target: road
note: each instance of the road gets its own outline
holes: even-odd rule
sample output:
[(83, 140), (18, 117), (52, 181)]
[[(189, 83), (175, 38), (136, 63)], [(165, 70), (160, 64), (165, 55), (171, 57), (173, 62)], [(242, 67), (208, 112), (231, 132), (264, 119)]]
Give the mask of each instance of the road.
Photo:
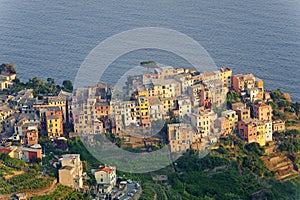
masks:
[(128, 193), (133, 193), (134, 195), (137, 194), (133, 192), (134, 189), (138, 190), (135, 185), (136, 185), (136, 182), (131, 182), (133, 183), (127, 183), (127, 188), (126, 193), (119, 199), (122, 200), (128, 200), (133, 198), (129, 196), (128, 197)]

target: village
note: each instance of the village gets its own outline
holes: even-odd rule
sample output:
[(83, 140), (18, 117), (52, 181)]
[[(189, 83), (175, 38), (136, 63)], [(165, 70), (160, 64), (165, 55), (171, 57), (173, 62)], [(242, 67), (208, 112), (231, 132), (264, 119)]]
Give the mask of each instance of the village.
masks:
[[(123, 89), (123, 94), (118, 94), (106, 84), (100, 83), (95, 87), (82, 88), (75, 91), (73, 98), (73, 105), (74, 133), (84, 136), (109, 132), (122, 139), (122, 147), (144, 147), (146, 143), (157, 146), (163, 143), (169, 145), (171, 152), (184, 151), (190, 148), (198, 150), (205, 147), (219, 138), (232, 134), (237, 134), (248, 143), (256, 142), (263, 146), (268, 142), (272, 141), (272, 134), (276, 131), (285, 131), (285, 122), (278, 120), (272, 121), (272, 107), (267, 102), (271, 100), (270, 92), (264, 90), (263, 81), (252, 74), (232, 74), (232, 70), (227, 68), (212, 72), (199, 73), (193, 70), (164, 66), (154, 69), (154, 73), (129, 77)], [(239, 101), (234, 103), (226, 101), (228, 92), (238, 95)], [(157, 134), (165, 125), (166, 133)]]
[[(78, 136), (87, 138), (92, 144), (96, 135), (111, 134), (120, 141), (119, 147), (134, 149), (138, 148), (144, 151), (150, 151), (168, 145), (170, 152), (183, 152), (189, 149), (199, 150), (212, 147), (221, 138), (225, 138), (231, 135), (236, 135), (247, 143), (257, 142), (262, 147), (273, 143), (273, 133), (286, 131), (285, 121), (273, 118), (270, 91), (265, 90), (263, 80), (251, 74), (234, 74), (230, 68), (224, 68), (211, 72), (198, 72), (192, 69), (176, 68), (168, 66), (158, 66), (150, 73), (132, 76), (128, 78), (121, 95), (106, 83), (99, 83), (96, 87), (78, 88), (72, 92), (60, 90), (57, 95), (49, 94), (36, 97), (31, 87), (12, 94), (4, 93), (14, 87), (16, 76), (16, 71), (2, 70), (0, 77), (1, 95), (0, 116), (1, 144), (0, 153), (7, 153), (10, 157), (19, 159), (28, 163), (47, 164), (42, 162), (46, 150), (39, 142), (41, 138), (47, 138), (53, 142), (64, 141)], [(91, 170), (96, 182), (93, 190), (98, 199), (127, 199), (132, 198), (137, 199), (140, 192), (140, 183), (129, 180), (117, 183), (117, 170), (115, 166), (107, 166), (99, 163), (99, 168)], [(63, 154), (58, 157), (57, 169), (58, 173), (58, 182), (63, 185), (71, 187), (79, 191), (91, 190), (84, 185), (86, 174), (83, 170), (80, 154)], [(285, 94), (288, 100), (289, 95)]]

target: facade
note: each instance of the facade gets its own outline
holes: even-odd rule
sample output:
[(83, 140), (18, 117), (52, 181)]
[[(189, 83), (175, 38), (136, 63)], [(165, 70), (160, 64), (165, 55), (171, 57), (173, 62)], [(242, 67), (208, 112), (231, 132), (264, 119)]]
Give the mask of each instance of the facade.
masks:
[(197, 112), (193, 112), (191, 115), (191, 124), (199, 133), (200, 131), (203, 137), (210, 136), (214, 127), (215, 121), (217, 117), (215, 113), (213, 111), (207, 110), (201, 110)]
[(44, 110), (44, 121), (48, 137), (60, 137), (62, 134), (63, 136), (63, 114), (62, 110), (58, 107), (50, 107)]
[(254, 78), (253, 74), (244, 74), (246, 75), (241, 74), (237, 74), (232, 76), (232, 86), (236, 92), (238, 92), (245, 91), (254, 87), (255, 87), (255, 76)]
[(43, 99), (43, 104), (48, 106), (49, 107), (58, 107), (62, 112), (62, 118), (63, 122), (66, 122), (68, 113), (67, 112), (67, 102), (66, 97), (65, 95), (62, 95), (58, 96), (45, 96)]
[(29, 146), (31, 146), (37, 144), (38, 144), (38, 137), (39, 139), (38, 132), (38, 124), (28, 124), (28, 125), (25, 130), (26, 131), (22, 131), (25, 132), (25, 144)]
[(231, 110), (227, 110), (222, 112), (222, 116), (226, 118), (228, 120), (230, 129), (229, 130), (230, 133), (235, 133), (237, 131), (238, 123), (238, 116), (236, 112), (237, 111)]
[(179, 97), (178, 99), (178, 103), (179, 117), (181, 120), (184, 119), (185, 116), (189, 116), (190, 115), (192, 111), (192, 107), (191, 103), (190, 98), (186, 97)]
[(170, 147), (171, 152), (175, 152), (184, 151), (192, 147), (191, 146), (191, 145), (200, 139), (200, 134), (196, 133), (198, 132), (193, 131), (192, 127), (188, 124), (179, 123), (177, 124), (168, 124), (167, 127), (168, 139)]
[(112, 189), (116, 184), (117, 179), (116, 172), (116, 168), (111, 166), (101, 166), (93, 172), (97, 183), (97, 189), (99, 193), (104, 194), (110, 193)]
[(42, 152), (41, 148), (30, 148), (24, 147), (20, 147), (15, 151), (14, 156), (14, 157), (22, 160), (25, 162), (36, 162), (36, 159), (42, 159)]
[(59, 183), (63, 185), (75, 188), (77, 190), (81, 188), (82, 188), (83, 184), (82, 176), (83, 168), (82, 163), (80, 159), (80, 154), (66, 154), (65, 156), (64, 154), (60, 160), (61, 164), (61, 167), (58, 172), (59, 178)]
[(233, 104), (232, 105), (232, 110), (236, 111), (236, 113), (238, 116), (238, 120), (250, 119), (251, 117), (250, 108), (245, 105), (246, 104), (240, 103), (235, 103)]
[(110, 116), (110, 106), (108, 102), (96, 102), (95, 107), (96, 118), (97, 117), (99, 119), (107, 117), (109, 114)]
[(8, 118), (11, 117), (14, 112), (14, 110), (10, 108), (8, 104), (3, 104), (5, 105), (0, 106), (0, 132), (2, 133), (6, 132), (8, 127), (6, 126), (5, 125)]
[[(123, 111), (121, 112), (123, 116), (124, 125), (127, 127), (132, 125), (135, 126), (139, 125), (140, 123), (140, 118), (139, 107), (136, 103), (135, 101), (124, 101), (123, 106)], [(151, 110), (150, 108), (150, 120), (155, 119), (156, 114), (152, 119), (151, 115), (154, 111), (158, 116), (160, 110), (156, 111), (153, 106), (153, 109)], [(151, 107), (151, 102), (149, 98), (149, 104)]]
[(220, 70), (222, 77), (222, 81), (224, 86), (230, 88), (232, 84), (232, 69), (226, 68), (221, 68)]
[(238, 126), (238, 132), (241, 138), (248, 142), (248, 143), (255, 142), (259, 143), (260, 146), (264, 146), (268, 141), (272, 141), (272, 131), (270, 131), (270, 127), (272, 127), (273, 126), (269, 123), (271, 122), (266, 122), (255, 119), (247, 119), (239, 121)]
[(24, 142), (27, 146), (30, 146), (38, 143), (38, 131), (40, 123), (40, 121), (37, 115), (33, 114), (29, 114), (21, 113), (23, 114), (16, 115), (16, 122), (14, 125), (14, 132), (13, 136), (15, 141), (18, 140), (22, 143)]
[(0, 91), (6, 90), (12, 87), (13, 85), (13, 80), (15, 80), (16, 76), (16, 74), (15, 73), (11, 74), (4, 73), (0, 74)]
[(147, 98), (143, 96), (139, 97), (138, 98), (138, 103), (140, 110), (140, 123), (143, 128), (150, 128), (151, 126), (150, 120), (149, 103), (148, 98)]
[(153, 98), (149, 98), (149, 106), (150, 120), (153, 121), (159, 120), (163, 120), (164, 112), (163, 106), (160, 100), (158, 99), (160, 98), (155, 97)]
[(252, 119), (245, 119), (247, 120), (242, 120), (238, 122), (238, 130), (239, 136), (247, 142), (249, 143), (254, 142), (256, 141), (257, 137), (257, 129), (255, 124), (254, 124)]
[(231, 131), (229, 121), (224, 117), (220, 117), (218, 118), (217, 118), (215, 122), (215, 126), (219, 129), (219, 132), (221, 136), (226, 136), (230, 134), (231, 134), (230, 129)]
[(253, 117), (259, 120), (266, 121), (272, 121), (272, 110), (271, 106), (266, 104), (267, 103), (261, 102), (260, 103), (256, 103), (252, 104), (253, 112)]
[(175, 97), (169, 97), (165, 98), (162, 98), (160, 99), (162, 103), (165, 114), (166, 113), (170, 112), (171, 110), (176, 109), (177, 105), (177, 98)]
[(272, 124), (274, 124), (270, 121), (271, 122), (265, 122), (265, 126), (266, 138), (266, 142), (269, 142), (273, 140), (273, 136), (272, 138), (273, 134), (273, 128)]
[(285, 132), (286, 128), (285, 130), (285, 122), (280, 120), (275, 120), (277, 121), (273, 121), (272, 126), (273, 132)]
[(187, 94), (190, 98), (192, 103), (192, 106), (200, 106), (201, 104), (201, 96), (202, 98), (202, 99), (206, 99), (206, 98), (209, 94), (210, 93), (205, 94), (204, 91), (205, 91), (205, 87), (204, 84), (198, 82), (198, 83), (195, 84), (187, 88)]

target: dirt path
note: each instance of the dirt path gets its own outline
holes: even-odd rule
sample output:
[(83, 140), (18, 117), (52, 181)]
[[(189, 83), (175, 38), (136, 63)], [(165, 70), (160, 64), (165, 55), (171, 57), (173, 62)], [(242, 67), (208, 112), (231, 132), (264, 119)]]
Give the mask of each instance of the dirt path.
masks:
[(13, 174), (11, 174), (4, 176), (5, 181), (6, 180), (12, 178), (14, 176), (24, 174), (24, 173), (23, 169), (22, 171), (13, 171)]

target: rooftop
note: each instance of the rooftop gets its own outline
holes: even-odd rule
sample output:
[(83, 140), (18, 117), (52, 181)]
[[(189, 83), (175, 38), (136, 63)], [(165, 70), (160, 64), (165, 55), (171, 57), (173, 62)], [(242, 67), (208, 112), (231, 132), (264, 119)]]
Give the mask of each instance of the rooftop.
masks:
[(101, 166), (99, 168), (95, 170), (95, 172), (102, 171), (109, 173), (112, 173), (115, 169), (115, 167), (111, 167)]

